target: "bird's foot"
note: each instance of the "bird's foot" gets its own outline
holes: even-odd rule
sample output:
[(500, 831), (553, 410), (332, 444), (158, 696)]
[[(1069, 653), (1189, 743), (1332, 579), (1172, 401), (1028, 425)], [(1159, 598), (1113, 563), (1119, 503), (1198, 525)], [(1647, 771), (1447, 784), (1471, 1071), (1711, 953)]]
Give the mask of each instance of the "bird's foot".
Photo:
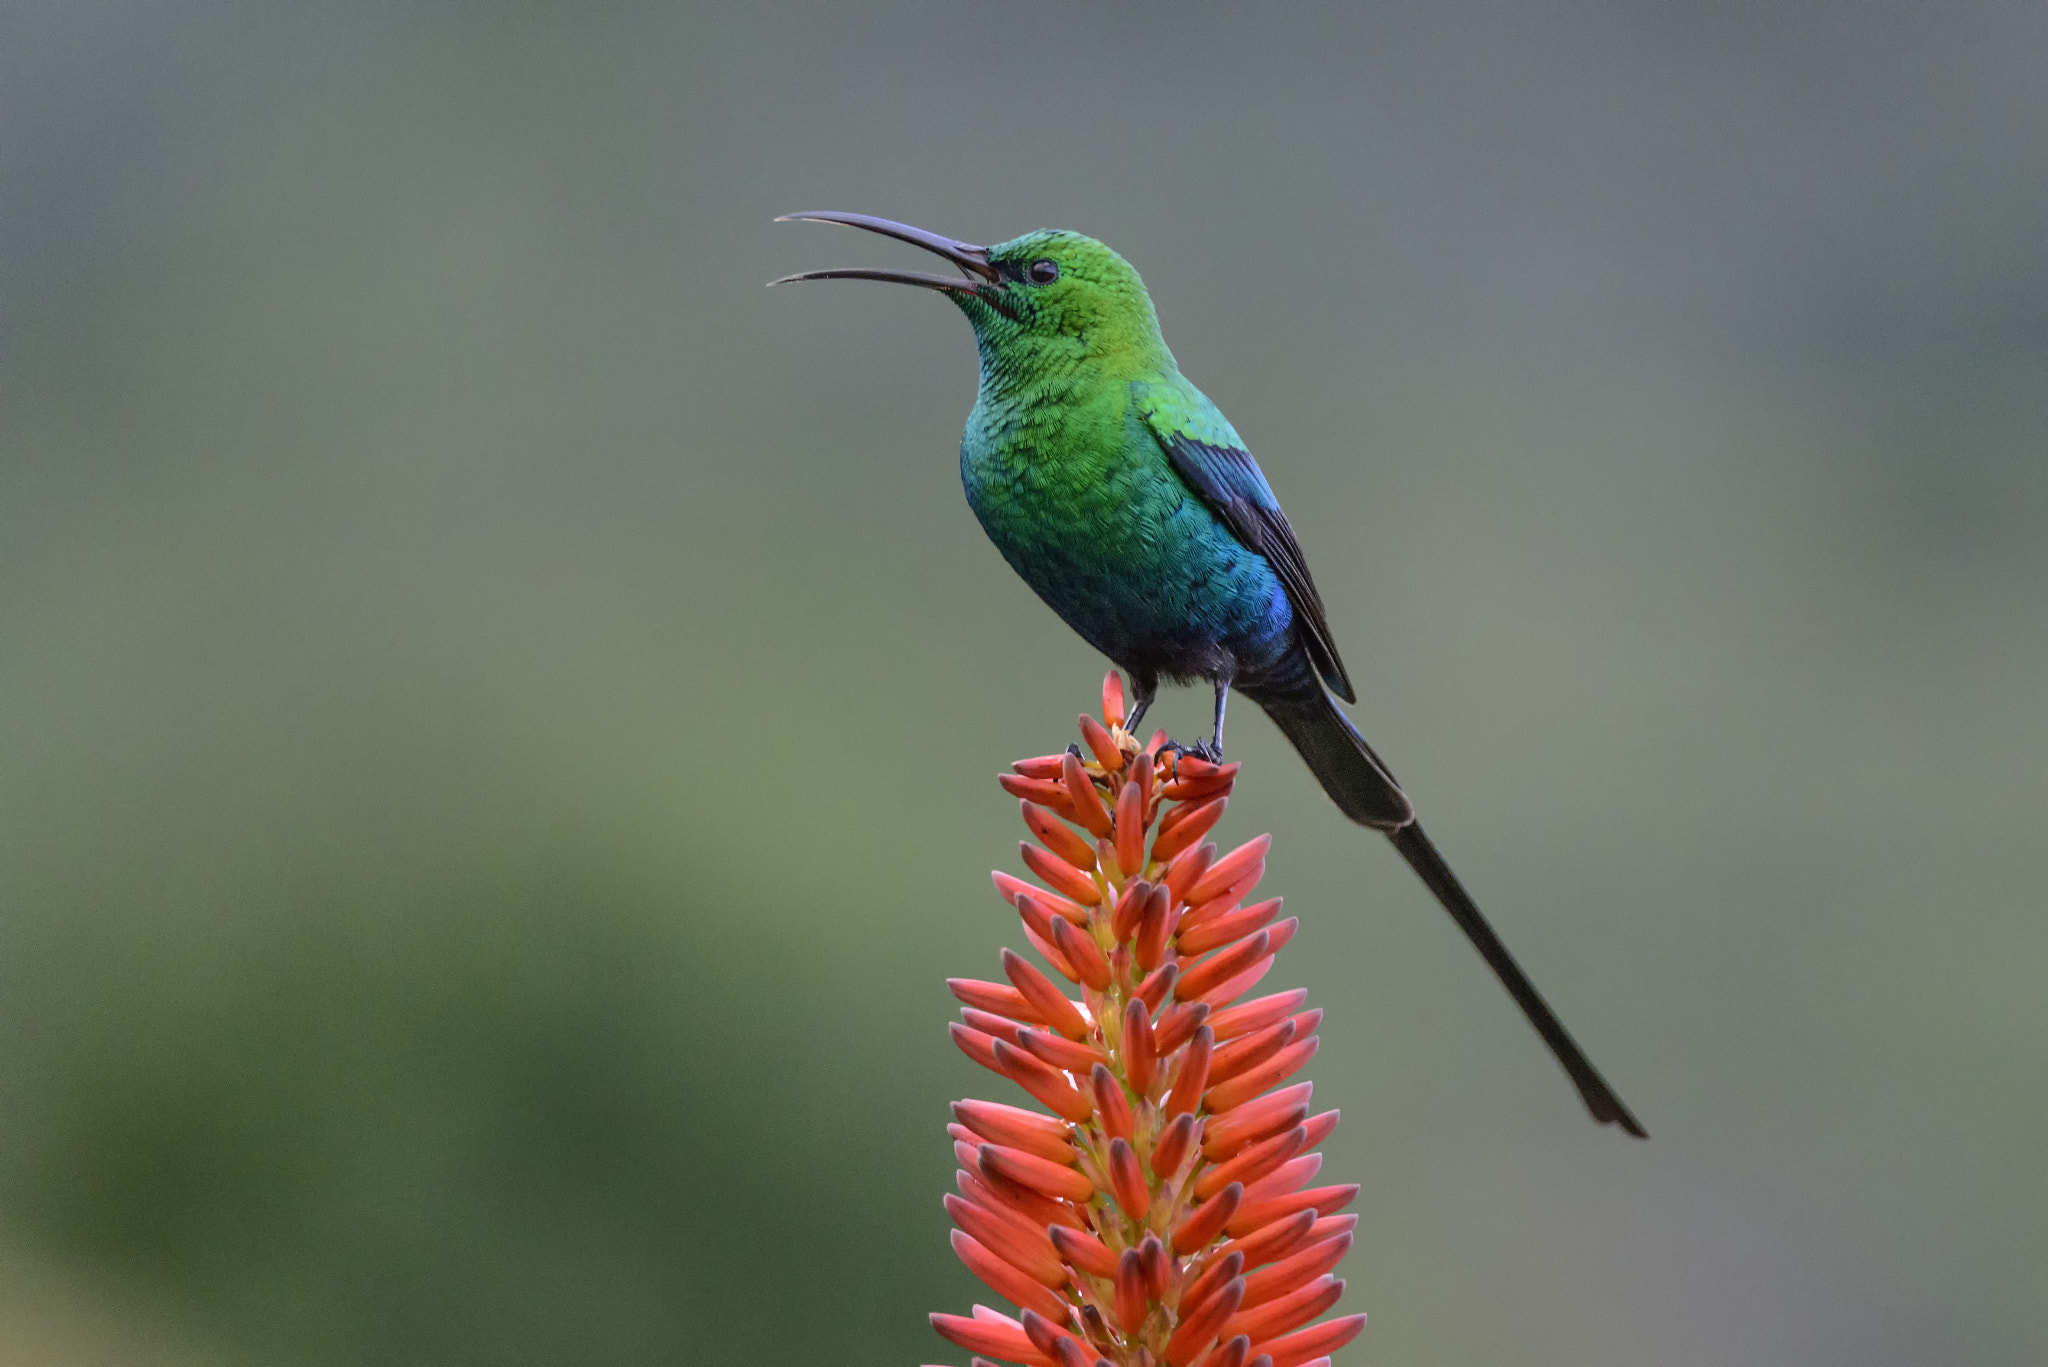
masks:
[(1159, 750), (1160, 755), (1172, 754), (1174, 761), (1174, 776), (1178, 778), (1178, 763), (1181, 756), (1185, 755), (1210, 764), (1222, 763), (1223, 753), (1221, 745), (1214, 740), (1199, 742), (1193, 745), (1186, 745), (1170, 739)]

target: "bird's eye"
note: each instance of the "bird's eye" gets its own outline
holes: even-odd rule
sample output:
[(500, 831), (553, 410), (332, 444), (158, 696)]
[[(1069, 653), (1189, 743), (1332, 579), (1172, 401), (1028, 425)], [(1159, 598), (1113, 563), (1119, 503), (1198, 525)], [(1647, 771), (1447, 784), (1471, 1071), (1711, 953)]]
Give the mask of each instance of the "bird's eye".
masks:
[(1059, 276), (1059, 269), (1056, 263), (1048, 259), (1040, 259), (1030, 264), (1027, 274), (1031, 283), (1043, 285), (1056, 281)]

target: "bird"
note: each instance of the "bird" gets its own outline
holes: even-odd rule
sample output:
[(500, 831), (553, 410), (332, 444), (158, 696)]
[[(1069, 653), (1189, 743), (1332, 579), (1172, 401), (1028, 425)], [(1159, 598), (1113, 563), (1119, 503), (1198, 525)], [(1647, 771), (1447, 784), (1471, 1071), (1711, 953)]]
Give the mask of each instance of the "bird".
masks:
[(1648, 1134), (1583, 1052), (1510, 954), (1421, 825), (1408, 795), (1339, 705), (1357, 700), (1299, 541), (1259, 465), (1218, 407), (1183, 376), (1163, 337), (1152, 298), (1132, 265), (1104, 243), (1078, 232), (1045, 228), (987, 247), (865, 214), (810, 210), (776, 219), (849, 226), (914, 245), (950, 263), (957, 273), (861, 268), (808, 271), (768, 283), (850, 279), (913, 285), (948, 297), (971, 323), (979, 359), (979, 386), (959, 450), (967, 502), (1006, 562), (1066, 624), (1128, 675), (1135, 705), (1125, 727), (1134, 731), (1164, 682), (1214, 686), (1214, 734), (1186, 752), (1220, 762), (1227, 702), (1233, 690), (1256, 702), (1287, 738), (1340, 811), (1353, 822), (1384, 834), (1489, 965), (1568, 1076), (1594, 1119), (1642, 1139)]

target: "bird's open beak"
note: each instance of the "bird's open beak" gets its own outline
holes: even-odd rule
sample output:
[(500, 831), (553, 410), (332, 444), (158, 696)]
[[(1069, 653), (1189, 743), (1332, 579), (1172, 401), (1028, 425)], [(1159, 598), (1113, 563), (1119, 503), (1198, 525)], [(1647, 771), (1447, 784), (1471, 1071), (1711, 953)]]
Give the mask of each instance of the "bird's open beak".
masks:
[(806, 272), (771, 280), (770, 285), (799, 281), (829, 279), (858, 279), (902, 283), (930, 289), (960, 292), (986, 298), (1001, 284), (1001, 277), (990, 264), (986, 247), (955, 240), (900, 223), (867, 215), (830, 211), (785, 214), (774, 221), (809, 221), (848, 225), (907, 242), (947, 259), (964, 273), (962, 278), (933, 273), (859, 268)]

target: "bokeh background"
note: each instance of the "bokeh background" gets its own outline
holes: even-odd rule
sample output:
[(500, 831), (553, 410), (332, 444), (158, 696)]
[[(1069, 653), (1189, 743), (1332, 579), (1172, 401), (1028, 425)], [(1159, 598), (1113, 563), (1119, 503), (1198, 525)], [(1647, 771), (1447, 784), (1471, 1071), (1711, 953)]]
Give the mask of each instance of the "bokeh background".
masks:
[[(946, 1042), (946, 974), (988, 975), (1013, 928), (986, 883), (1022, 833), (993, 773), (1065, 742), (1104, 667), (1009, 575), (961, 502), (954, 456), (974, 377), (966, 327), (937, 297), (861, 283), (762, 289), (788, 270), (917, 260), (881, 239), (769, 219), (807, 207), (878, 212), (978, 241), (1054, 224), (1106, 237), (1146, 273), (1179, 357), (1259, 452), (1307, 545), (1364, 699), (1357, 713), (1525, 964), (1656, 1136), (1644, 1146), (1598, 1130), (1470, 951), (1382, 843), (1345, 825), (1250, 708), (1231, 733), (1248, 773), (1222, 835), (1280, 834), (1270, 882), (1308, 926), (1282, 970), (1329, 1010), (1317, 1094), (1346, 1112), (1328, 1170), (1365, 1184), (1347, 1301), (1374, 1317), (1344, 1364), (2020, 1364), (2048, 1358), (2048, 837), (2048, 82), (2048, 10), (2036, 3), (1169, 5), (71, 4), (10, 7), (0, 36), (0, 1362), (31, 1364), (957, 1363), (923, 1321), (978, 1294), (946, 1249), (944, 1103), (992, 1084)], [(1198, 734), (1206, 701), (1177, 693), (1164, 722)]]

